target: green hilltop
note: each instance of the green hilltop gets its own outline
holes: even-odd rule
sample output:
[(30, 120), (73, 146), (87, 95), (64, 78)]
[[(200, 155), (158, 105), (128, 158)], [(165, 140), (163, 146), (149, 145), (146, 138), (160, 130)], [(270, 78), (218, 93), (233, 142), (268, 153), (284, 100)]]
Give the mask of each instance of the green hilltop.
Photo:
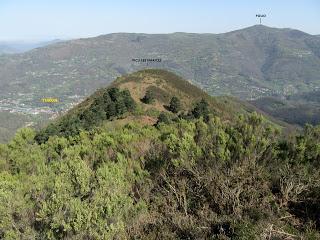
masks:
[[(209, 95), (202, 90), (175, 74), (162, 69), (147, 69), (117, 78), (109, 87), (99, 89), (89, 97), (45, 128), (41, 130), (37, 137), (39, 142), (46, 141), (50, 135), (57, 135), (66, 136), (75, 135), (79, 133), (81, 129), (89, 130), (96, 126), (103, 125), (106, 119), (112, 121), (122, 119), (121, 122), (126, 123), (130, 121), (145, 121), (150, 124), (155, 124), (159, 113), (170, 114), (170, 101), (174, 98), (178, 99), (179, 103), (179, 109), (175, 113), (179, 112), (182, 118), (190, 118), (190, 112), (196, 105), (202, 101), (206, 102), (208, 111), (215, 115), (220, 117), (223, 121), (234, 121), (239, 114), (248, 114), (257, 110), (254, 106), (240, 100), (229, 97), (213, 97)], [(288, 130), (293, 128), (283, 122), (277, 121), (267, 115), (265, 115), (270, 122), (279, 129), (284, 128)], [(148, 105), (144, 100), (148, 93), (152, 98)], [(142, 116), (147, 116), (147, 118), (141, 119)], [(120, 121), (115, 121), (116, 125)]]

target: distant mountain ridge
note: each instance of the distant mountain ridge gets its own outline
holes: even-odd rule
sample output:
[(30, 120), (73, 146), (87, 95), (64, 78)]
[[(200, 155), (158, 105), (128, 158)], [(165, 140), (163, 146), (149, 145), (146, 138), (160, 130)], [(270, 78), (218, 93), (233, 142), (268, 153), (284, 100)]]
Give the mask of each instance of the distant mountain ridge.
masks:
[[(87, 95), (99, 87), (109, 83), (117, 76), (150, 67), (161, 68), (176, 72), (213, 95), (220, 95), (229, 94), (245, 99), (255, 98), (277, 94), (286, 94), (307, 91), (320, 85), (320, 37), (307, 34), (297, 30), (271, 28), (264, 26), (257, 25), (248, 28), (221, 34), (198, 34), (188, 33), (154, 34), (118, 33), (98, 36), (94, 38), (81, 39), (68, 41), (33, 50), (17, 56), (5, 56), (0, 58), (0, 85), (2, 94), (10, 92), (14, 94), (24, 85), (23, 89), (36, 95), (49, 95), (53, 93), (68, 96), (72, 94)], [(131, 58), (161, 58), (163, 62), (150, 65), (133, 63)]]

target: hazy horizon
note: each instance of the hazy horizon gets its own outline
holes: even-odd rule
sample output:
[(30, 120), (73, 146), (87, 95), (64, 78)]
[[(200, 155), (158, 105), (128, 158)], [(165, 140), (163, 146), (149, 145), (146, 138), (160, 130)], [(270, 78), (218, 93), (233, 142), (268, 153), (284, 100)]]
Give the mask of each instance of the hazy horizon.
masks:
[(159, 2), (152, 2), (144, 0), (134, 1), (123, 0), (116, 2), (98, 0), (86, 1), (82, 0), (58, 1), (50, 2), (37, 0), (3, 0), (0, 4), (0, 25), (1, 31), (0, 42), (9, 41), (24, 41), (28, 42), (45, 41), (56, 39), (71, 39), (92, 37), (112, 33), (124, 32), (139, 33), (169, 33), (178, 32), (201, 33), (211, 33), (218, 34), (248, 27), (258, 24), (259, 20), (255, 15), (260, 12), (267, 15), (262, 24), (271, 27), (296, 29), (314, 35), (320, 34), (320, 10), (320, 2), (313, 0), (302, 1), (294, 0), (285, 0), (280, 2), (275, 0), (258, 2), (229, 0), (222, 2), (205, 0), (199, 1), (190, 0), (171, 2), (167, 0)]
[[(101, 33), (96, 35), (71, 37), (65, 38), (61, 37), (61, 38), (57, 37), (38, 39), (10, 39), (4, 40), (0, 39), (0, 44), (7, 44), (5, 43), (12, 44), (26, 44), (39, 43), (43, 42), (44, 43), (53, 41), (57, 40), (58, 41), (65, 41), (84, 38), (92, 38), (105, 35), (112, 34), (119, 34), (123, 33), (134, 34), (172, 34), (176, 33), (205, 34), (221, 34), (239, 30), (256, 26), (258, 26), (261, 24), (253, 24), (255, 25), (248, 26), (241, 28), (234, 29), (229, 31), (216, 33), (212, 32), (184, 32), (180, 31), (172, 32), (156, 32), (152, 33), (144, 32), (119, 32)], [(320, 34), (313, 34), (303, 31), (300, 29), (293, 28), (289, 27), (280, 28), (273, 26), (268, 26), (263, 24), (262, 26), (269, 27), (269, 28), (286, 29), (292, 29), (301, 31), (314, 36), (320, 36)]]

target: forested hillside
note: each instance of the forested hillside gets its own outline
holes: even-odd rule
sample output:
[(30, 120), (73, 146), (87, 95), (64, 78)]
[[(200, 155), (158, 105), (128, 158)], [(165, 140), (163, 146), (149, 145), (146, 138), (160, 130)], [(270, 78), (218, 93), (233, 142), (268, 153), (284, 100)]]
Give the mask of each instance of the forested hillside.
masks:
[(254, 112), (247, 111), (241, 103), (234, 103), (232, 99), (214, 99), (180, 79), (172, 83), (175, 75), (157, 70), (148, 70), (120, 78), (109, 88), (101, 89), (78, 106), (40, 131), (27, 128), (20, 130), (9, 143), (0, 145), (0, 239), (203, 239), (320, 239), (320, 170), (320, 127), (306, 126), (303, 132), (284, 138), (278, 125)]
[(252, 104), (266, 113), (278, 119), (286, 122), (290, 124), (294, 124), (302, 126), (309, 124), (316, 125), (320, 123), (320, 91), (314, 91), (310, 92), (290, 95), (284, 98), (274, 97), (268, 97), (255, 100), (250, 102)]

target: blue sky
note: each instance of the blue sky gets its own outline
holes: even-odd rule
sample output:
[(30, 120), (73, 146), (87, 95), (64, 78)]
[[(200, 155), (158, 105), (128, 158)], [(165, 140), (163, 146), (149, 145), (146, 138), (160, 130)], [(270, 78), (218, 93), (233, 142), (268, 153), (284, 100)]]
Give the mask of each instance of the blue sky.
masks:
[(218, 1), (212, 0), (160, 0), (156, 1), (146, 0), (116, 0), (112, 1), (104, 0), (51, 0), (0, 0), (0, 40), (46, 40), (56, 38), (71, 38), (88, 37), (115, 32), (130, 32), (163, 33), (179, 32), (218, 33), (239, 29), (257, 24), (256, 13), (264, 13), (268, 15), (263, 23), (268, 26), (282, 28), (286, 27), (298, 29), (313, 34), (320, 34), (320, 0), (222, 0)]

